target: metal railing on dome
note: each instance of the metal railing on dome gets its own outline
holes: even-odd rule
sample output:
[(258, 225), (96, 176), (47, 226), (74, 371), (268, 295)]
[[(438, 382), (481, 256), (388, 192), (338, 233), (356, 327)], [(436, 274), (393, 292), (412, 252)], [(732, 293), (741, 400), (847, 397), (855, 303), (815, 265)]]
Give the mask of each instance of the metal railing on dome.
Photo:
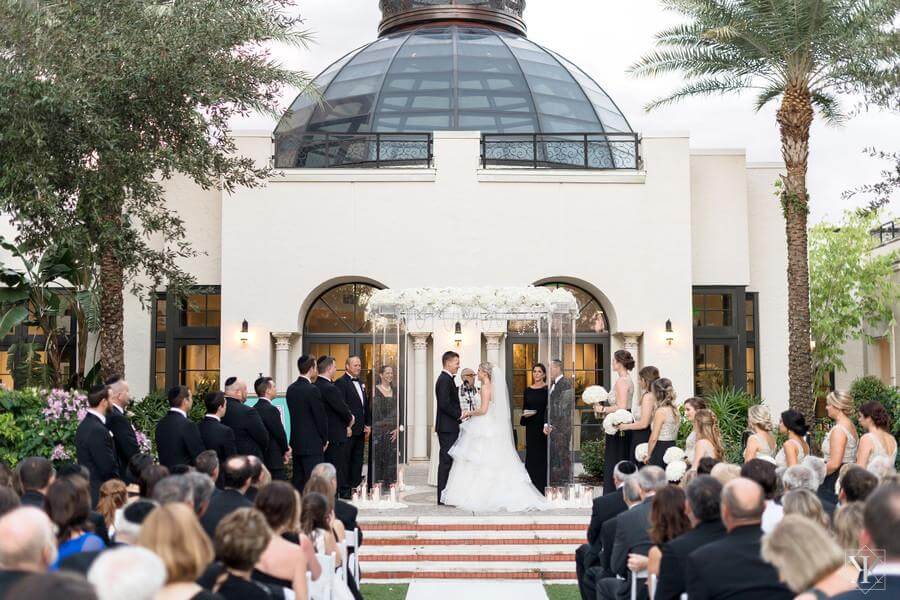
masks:
[(481, 144), (481, 161), (483, 168), (581, 169), (588, 170), (637, 170), (642, 168), (639, 134), (627, 132), (607, 132), (601, 133), (519, 134), (483, 134)]
[(276, 168), (396, 168), (400, 167), (431, 168), (433, 161), (433, 135), (429, 133), (377, 133), (355, 134), (319, 133), (307, 133), (299, 136), (296, 160), (291, 164), (275, 164)]
[(521, 16), (525, 6), (525, 0), (381, 0), (380, 5), (383, 16), (388, 17), (403, 12), (420, 8), (428, 8), (438, 6), (457, 6), (483, 8), (500, 11), (516, 16)]

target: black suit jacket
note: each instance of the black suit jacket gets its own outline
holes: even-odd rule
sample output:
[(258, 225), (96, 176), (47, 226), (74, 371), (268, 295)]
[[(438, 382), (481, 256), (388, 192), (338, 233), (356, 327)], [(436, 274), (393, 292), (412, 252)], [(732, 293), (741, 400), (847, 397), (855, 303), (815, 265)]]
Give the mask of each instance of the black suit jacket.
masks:
[(160, 464), (170, 469), (178, 465), (192, 465), (197, 456), (206, 449), (197, 425), (180, 413), (171, 409), (159, 422), (156, 427), (155, 435)]
[(795, 596), (781, 583), (776, 568), (761, 558), (761, 539), (763, 534), (760, 526), (756, 524), (736, 528), (719, 540), (705, 545), (694, 551), (688, 556), (686, 570), (686, 591), (690, 600), (725, 599), (733, 598), (743, 600), (790, 600)]
[(437, 403), (435, 426), (435, 431), (439, 433), (459, 433), (459, 424), (462, 414), (457, 387), (453, 377), (443, 370), (435, 383), (435, 392)]
[(8, 594), (9, 590), (15, 586), (19, 581), (28, 576), (34, 574), (30, 572), (14, 570), (0, 570), (0, 600), (13, 600)]
[(611, 493), (600, 497), (593, 500), (593, 505), (591, 519), (587, 532), (587, 540), (590, 545), (600, 549), (600, 544), (599, 544), (602, 525), (609, 519), (614, 518), (628, 509), (623, 497), (622, 486)]
[[(354, 505), (336, 498), (334, 509), (336, 518), (343, 523), (345, 530), (351, 532), (359, 527), (357, 522), (358, 510)], [(362, 530), (359, 529), (359, 544), (362, 545)]]
[(611, 561), (612, 551), (614, 544), (618, 517), (609, 518), (601, 527), (600, 542), (602, 549), (600, 555), (600, 564), (604, 572), (604, 577), (612, 577), (611, 566)]
[(290, 385), (286, 393), (286, 399), (291, 421), (290, 444), (293, 455), (297, 456), (322, 454), (328, 438), (328, 424), (319, 389), (306, 378), (300, 377)]
[(141, 451), (137, 440), (135, 431), (128, 417), (116, 406), (112, 406), (106, 416), (106, 426), (112, 432), (119, 468), (120, 479), (129, 483), (135, 482), (129, 472), (128, 468), (131, 458)]
[(279, 409), (271, 404), (267, 398), (259, 398), (254, 408), (259, 415), (267, 431), (269, 438), (269, 443), (264, 453), (263, 461), (270, 472), (283, 471), (285, 466), (284, 461), (284, 454), (288, 451), (289, 445)]
[(77, 428), (75, 439), (77, 461), (79, 465), (87, 467), (90, 472), (90, 486), (93, 505), (96, 505), (99, 495), (99, 488), (105, 481), (119, 477), (119, 467), (115, 452), (113, 438), (109, 430), (99, 418), (92, 413), (88, 413)]
[(335, 384), (320, 376), (316, 380), (315, 385), (319, 389), (327, 418), (328, 426), (328, 441), (330, 445), (342, 444), (346, 443), (348, 438), (346, 430), (352, 419), (352, 414), (345, 401), (342, 394)]
[(355, 420), (352, 431), (354, 436), (363, 435), (365, 426), (371, 426), (372, 421), (371, 410), (371, 401), (364, 384), (361, 379), (359, 382), (362, 389), (363, 396), (362, 400), (349, 374), (345, 374), (334, 382), (335, 385), (342, 394), (346, 405), (354, 416)]
[(220, 470), (223, 466), (226, 459), (238, 453), (237, 451), (234, 432), (231, 428), (223, 424), (218, 420), (207, 415), (201, 421), (198, 426), (202, 441), (206, 450), (212, 450), (216, 451), (220, 464)]
[[(878, 587), (873, 588), (865, 587), (870, 591), (864, 592), (862, 588), (842, 593), (832, 597), (832, 600), (866, 600), (896, 598), (900, 595), (900, 575), (877, 575), (884, 578), (884, 582), (883, 587), (879, 582)], [(874, 578), (877, 576), (869, 574), (869, 580), (874, 586)]]
[(269, 441), (269, 434), (257, 410), (244, 404), (235, 398), (226, 397), (227, 409), (221, 423), (233, 429), (238, 453), (242, 455), (254, 455), (263, 460)]
[(726, 534), (725, 528), (720, 519), (712, 521), (701, 522), (694, 528), (662, 545), (661, 550), (662, 555), (655, 599), (660, 600), (679, 600), (686, 588), (685, 575), (687, 557), (695, 550), (707, 544), (723, 538)]
[(20, 499), (21, 506), (29, 506), (41, 509), (42, 511), (44, 508), (45, 496), (40, 492), (33, 490), (26, 490)]
[(646, 555), (649, 550), (650, 540), (649, 534), (650, 520), (650, 512), (652, 504), (652, 496), (617, 516), (614, 542), (610, 559), (610, 567), (612, 574), (627, 579), (629, 574), (627, 563), (628, 554), (632, 552), (634, 548), (643, 546), (642, 550), (638, 552)]
[(223, 490), (216, 494), (211, 498), (207, 509), (200, 520), (203, 528), (212, 540), (214, 539), (216, 527), (229, 514), (238, 509), (253, 506), (252, 502), (243, 495), (239, 490), (229, 488)]

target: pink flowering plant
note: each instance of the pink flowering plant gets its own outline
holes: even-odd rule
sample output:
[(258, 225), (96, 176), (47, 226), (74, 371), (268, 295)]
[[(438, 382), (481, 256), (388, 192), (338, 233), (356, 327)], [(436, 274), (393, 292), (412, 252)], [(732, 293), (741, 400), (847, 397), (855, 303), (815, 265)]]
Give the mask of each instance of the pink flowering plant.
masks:
[(52, 389), (38, 393), (44, 400), (37, 410), (29, 411), (22, 415), (24, 438), (21, 449), (21, 456), (42, 456), (58, 462), (65, 462), (75, 459), (75, 435), (78, 425), (87, 413), (87, 396), (81, 392), (73, 390)]

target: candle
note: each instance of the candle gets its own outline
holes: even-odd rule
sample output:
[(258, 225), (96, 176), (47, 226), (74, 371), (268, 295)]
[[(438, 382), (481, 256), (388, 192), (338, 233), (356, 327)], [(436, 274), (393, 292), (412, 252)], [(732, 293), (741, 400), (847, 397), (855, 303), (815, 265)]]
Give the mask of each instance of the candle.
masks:
[(376, 483), (373, 487), (373, 502), (380, 502), (381, 498), (381, 491), (382, 483)]
[(397, 503), (397, 488), (396, 484), (391, 484), (389, 490), (389, 495), (390, 501), (393, 505)]
[(352, 503), (356, 504), (359, 503), (359, 498), (360, 500), (359, 494), (359, 490), (355, 488), (352, 494)]

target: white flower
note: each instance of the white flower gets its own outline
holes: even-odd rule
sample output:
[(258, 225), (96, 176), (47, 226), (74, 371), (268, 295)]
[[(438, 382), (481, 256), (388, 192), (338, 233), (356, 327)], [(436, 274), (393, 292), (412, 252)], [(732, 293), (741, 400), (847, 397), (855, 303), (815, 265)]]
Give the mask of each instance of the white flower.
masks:
[(635, 449), (635, 457), (636, 461), (643, 463), (647, 461), (648, 455), (648, 443), (640, 443)]
[(582, 400), (585, 404), (589, 404), (591, 405), (601, 403), (601, 404), (606, 403), (610, 393), (602, 386), (594, 385), (586, 388), (582, 395)]
[(617, 425), (625, 423), (630, 423), (634, 421), (633, 416), (630, 411), (623, 409), (619, 409), (605, 417), (603, 423), (604, 432), (609, 435), (614, 435), (618, 432)]
[(684, 451), (680, 448), (676, 447), (671, 447), (664, 452), (663, 461), (666, 465), (668, 465), (674, 462), (680, 461), (684, 461), (685, 455)]
[(669, 482), (677, 483), (681, 481), (685, 474), (687, 469), (687, 465), (684, 461), (678, 460), (668, 464), (665, 470), (666, 477)]

